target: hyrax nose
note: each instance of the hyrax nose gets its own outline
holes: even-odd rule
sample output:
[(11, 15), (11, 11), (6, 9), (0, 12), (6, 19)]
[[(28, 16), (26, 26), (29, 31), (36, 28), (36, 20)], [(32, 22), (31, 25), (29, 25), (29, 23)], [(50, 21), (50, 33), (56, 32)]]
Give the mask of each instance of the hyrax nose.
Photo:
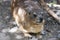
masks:
[(42, 16), (41, 18), (40, 16), (37, 20), (37, 23), (41, 23), (43, 20)]

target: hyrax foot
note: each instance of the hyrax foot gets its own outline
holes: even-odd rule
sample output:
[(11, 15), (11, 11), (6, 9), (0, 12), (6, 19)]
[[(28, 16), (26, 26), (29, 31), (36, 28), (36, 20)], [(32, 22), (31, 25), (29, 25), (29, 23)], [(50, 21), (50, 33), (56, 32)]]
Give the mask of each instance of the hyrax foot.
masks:
[(32, 37), (30, 34), (26, 33), (24, 33), (24, 36), (27, 37)]

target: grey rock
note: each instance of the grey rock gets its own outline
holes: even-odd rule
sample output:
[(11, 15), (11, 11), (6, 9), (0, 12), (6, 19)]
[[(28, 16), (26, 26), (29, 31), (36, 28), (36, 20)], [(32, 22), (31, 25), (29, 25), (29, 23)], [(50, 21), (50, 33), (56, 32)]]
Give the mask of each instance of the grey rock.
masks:
[(60, 34), (58, 34), (58, 38), (60, 38)]
[(57, 40), (57, 38), (50, 38), (47, 40)]
[(0, 40), (10, 40), (10, 39), (9, 35), (7, 35), (4, 33), (0, 33)]

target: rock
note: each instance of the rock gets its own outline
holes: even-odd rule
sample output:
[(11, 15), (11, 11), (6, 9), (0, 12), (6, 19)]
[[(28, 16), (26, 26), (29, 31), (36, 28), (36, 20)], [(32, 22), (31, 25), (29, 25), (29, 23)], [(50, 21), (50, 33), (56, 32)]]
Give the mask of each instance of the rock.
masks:
[(16, 37), (16, 39), (21, 39), (24, 38), (20, 35), (15, 35)]
[(13, 33), (17, 32), (18, 28), (19, 27), (13, 27), (15, 28), (11, 28), (8, 32)]
[(9, 28), (5, 28), (7, 29), (2, 29), (1, 32), (6, 33), (9, 31)]
[(47, 40), (57, 40), (57, 38), (50, 38)]
[(10, 39), (9, 35), (3, 34), (5, 33), (0, 33), (0, 40), (10, 40)]
[(60, 17), (60, 9), (59, 11), (58, 9), (56, 14)]
[(32, 39), (28, 39), (31, 40), (37, 40), (37, 38), (33, 37)]
[(58, 34), (58, 38), (60, 38), (60, 34)]

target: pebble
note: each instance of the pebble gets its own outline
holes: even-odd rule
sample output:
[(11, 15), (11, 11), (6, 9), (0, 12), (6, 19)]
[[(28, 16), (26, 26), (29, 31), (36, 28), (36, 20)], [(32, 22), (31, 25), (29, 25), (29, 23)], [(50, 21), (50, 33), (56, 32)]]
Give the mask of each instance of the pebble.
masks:
[(15, 35), (16, 37), (16, 39), (21, 39), (24, 38), (20, 35)]
[(56, 14), (60, 17), (60, 10), (58, 10)]
[(48, 38), (48, 40), (57, 40), (57, 38)]
[(6, 33), (9, 31), (9, 28), (5, 28), (7, 29), (2, 29), (1, 32)]
[(13, 33), (17, 32), (18, 28), (16, 27), (12, 28), (7, 32)]
[(31, 40), (37, 40), (37, 38), (33, 37), (32, 39), (28, 39)]
[(6, 33), (0, 33), (0, 40), (10, 40), (10, 36), (5, 34)]
[(58, 38), (60, 38), (60, 34), (58, 34)]

